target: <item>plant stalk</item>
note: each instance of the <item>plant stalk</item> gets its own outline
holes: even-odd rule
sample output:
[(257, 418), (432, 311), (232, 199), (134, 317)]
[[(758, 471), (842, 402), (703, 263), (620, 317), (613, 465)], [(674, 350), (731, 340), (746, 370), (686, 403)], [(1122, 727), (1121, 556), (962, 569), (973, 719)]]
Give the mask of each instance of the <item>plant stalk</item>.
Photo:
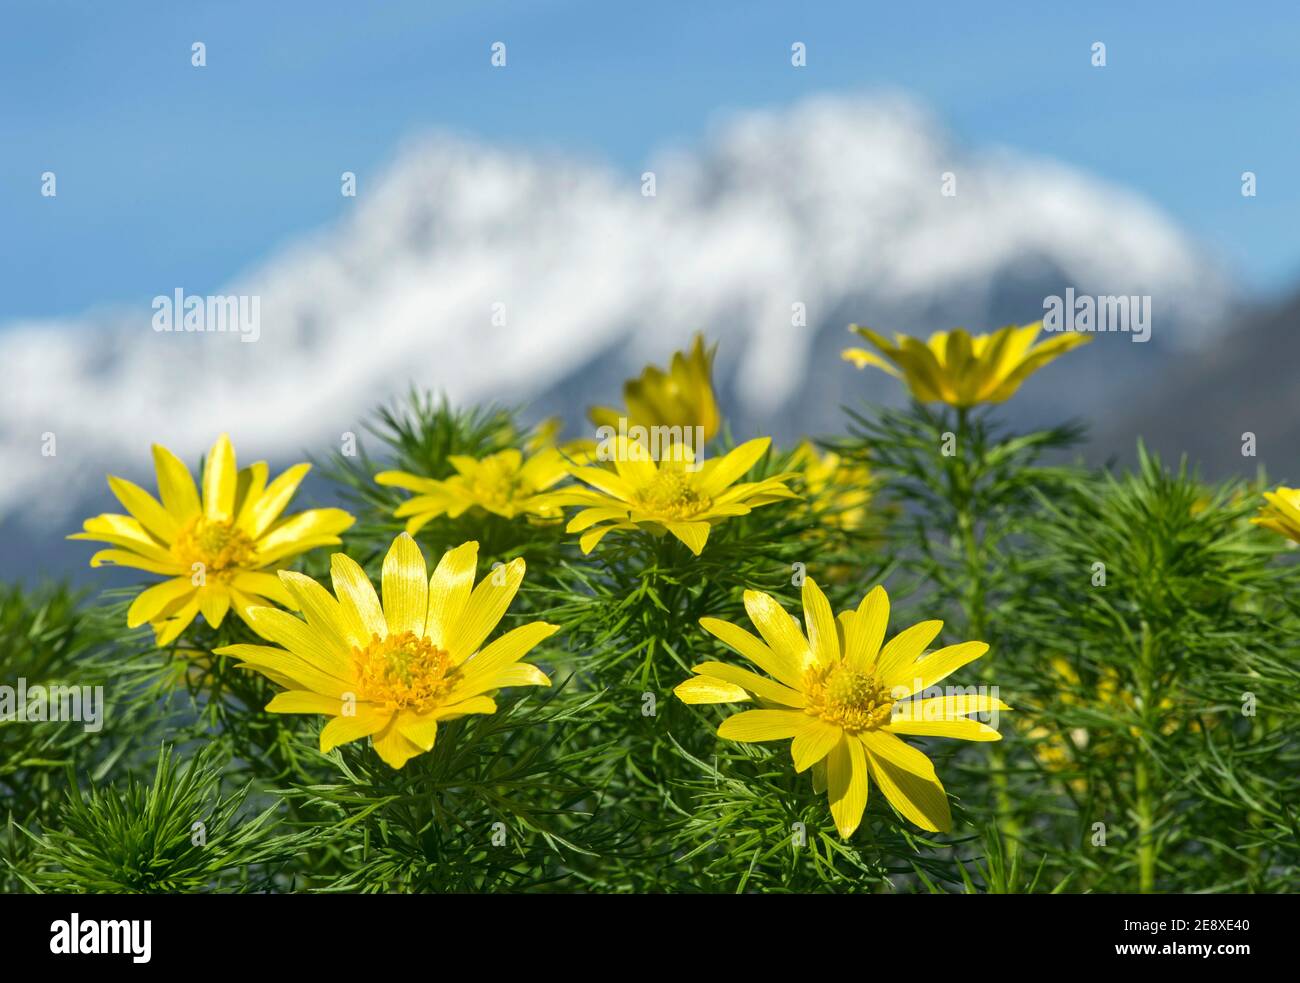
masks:
[[(950, 473), (951, 491), (963, 553), (967, 586), (963, 604), (972, 640), (986, 640), (988, 625), (986, 575), (973, 505), (975, 486), (980, 476), (982, 460), (975, 460), (972, 467), (966, 455), (966, 442), (971, 438), (967, 408), (957, 408), (957, 453)], [(1011, 796), (1005, 751), (1000, 741), (988, 744), (991, 778), (995, 795), (995, 805), (999, 827), (1006, 838), (1006, 858), (1008, 862), (1014, 861), (1018, 848), (1019, 826)], [(984, 663), (982, 674), (986, 681), (993, 675), (992, 661)]]
[[(1137, 853), (1140, 893), (1153, 893), (1155, 889), (1155, 877), (1158, 851), (1152, 831), (1154, 819), (1153, 794), (1149, 771), (1143, 749), (1139, 746), (1135, 759), (1135, 787), (1137, 802)], [(1144, 732), (1150, 727), (1152, 718), (1151, 708), (1153, 693), (1154, 648), (1149, 627), (1144, 619), (1141, 630), (1141, 647), (1138, 680), (1142, 725)]]

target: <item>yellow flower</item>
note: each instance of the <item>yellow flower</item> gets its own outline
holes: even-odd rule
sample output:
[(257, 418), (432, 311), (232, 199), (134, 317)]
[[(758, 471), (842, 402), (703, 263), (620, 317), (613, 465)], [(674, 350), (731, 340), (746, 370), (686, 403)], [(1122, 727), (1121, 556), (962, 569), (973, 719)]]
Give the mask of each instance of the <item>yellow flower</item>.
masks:
[(811, 442), (805, 440), (793, 452), (790, 463), (801, 470), (807, 490), (822, 522), (846, 530), (860, 529), (865, 525), (872, 496), (872, 477), (868, 466), (857, 462), (846, 462), (835, 452), (820, 454)]
[(590, 553), (605, 534), (613, 530), (631, 530), (644, 526), (655, 532), (670, 532), (698, 557), (704, 548), (712, 525), (731, 517), (747, 514), (754, 508), (798, 496), (783, 484), (792, 474), (777, 475), (759, 481), (735, 484), (767, 451), (771, 438), (754, 439), (737, 447), (723, 457), (698, 463), (689, 445), (672, 444), (657, 464), (641, 442), (620, 437), (615, 441), (614, 471), (597, 467), (570, 467), (571, 473), (595, 490), (574, 489), (556, 493), (556, 499), (564, 504), (586, 506), (568, 522), (567, 532), (583, 532), (579, 542), (583, 553)]
[[(1084, 751), (1089, 744), (1089, 731), (1083, 727), (1076, 727), (1064, 732), (1058, 732), (1030, 719), (1021, 718), (1017, 725), (1025, 734), (1035, 757), (1046, 770), (1055, 773), (1070, 770), (1074, 767), (1075, 751)], [(1066, 706), (1079, 706), (1081, 702), (1074, 694), (1081, 688), (1081, 679), (1068, 661), (1057, 655), (1049, 663), (1053, 673), (1060, 679), (1060, 702)], [(1098, 692), (1104, 703), (1110, 703), (1114, 693), (1103, 680)], [(1086, 781), (1080, 778), (1070, 780), (1070, 786), (1080, 793), (1086, 789)]]
[(962, 409), (983, 403), (999, 403), (1011, 397), (1029, 375), (1062, 354), (1091, 340), (1090, 335), (1068, 332), (1034, 347), (1042, 325), (1042, 321), (1022, 327), (1007, 326), (991, 334), (972, 336), (962, 329), (932, 334), (928, 343), (897, 333), (893, 344), (872, 329), (851, 324), (850, 329), (870, 341), (886, 358), (861, 348), (846, 348), (841, 356), (861, 369), (870, 364), (904, 380), (915, 398), (922, 402), (940, 401)]
[[(1024, 721), (1021, 726), (1032, 745), (1033, 753), (1046, 770), (1054, 773), (1074, 768), (1075, 752), (1087, 752), (1095, 759), (1103, 761), (1125, 753), (1125, 748), (1114, 731), (1098, 733), (1094, 739), (1087, 727), (1081, 726), (1059, 733), (1031, 721)], [(1123, 711), (1137, 717), (1140, 711), (1136, 697), (1123, 683), (1119, 673), (1114, 667), (1105, 667), (1097, 680), (1091, 699), (1085, 698), (1087, 688), (1073, 666), (1063, 657), (1055, 656), (1049, 662), (1053, 675), (1057, 677), (1059, 693), (1057, 699), (1062, 706), (1083, 709), (1096, 706), (1107, 712)], [(1200, 733), (1203, 727), (1197, 719), (1187, 720), (1177, 712), (1177, 704), (1171, 695), (1162, 695), (1154, 703), (1159, 732), (1167, 738), (1185, 727), (1191, 733)], [(1130, 738), (1141, 739), (1143, 732), (1141, 726), (1131, 725), (1127, 729)], [(1086, 788), (1086, 781), (1075, 779), (1070, 783), (1077, 791)], [(1212, 729), (1218, 722), (1210, 717), (1207, 723)]]
[(296, 464), (268, 484), (268, 464), (259, 461), (240, 471), (229, 437), (223, 433), (214, 443), (203, 466), (202, 498), (187, 467), (165, 447), (152, 445), (161, 503), (145, 490), (123, 479), (108, 475), (109, 486), (130, 515), (103, 514), (83, 522), (84, 531), (67, 538), (106, 542), (116, 548), (98, 551), (90, 560), (92, 568), (107, 564), (144, 570), (170, 578), (139, 593), (128, 611), (128, 627), (152, 623), (159, 646), (172, 643), (201, 611), (208, 624), (218, 628), (231, 606), (248, 623), (248, 608), (270, 601), (290, 607), (294, 602), (273, 573), (276, 566), (315, 547), (340, 544), (339, 534), (355, 522), (352, 516), (339, 508), (313, 509), (280, 518), (310, 465)]
[(564, 426), (563, 420), (559, 417), (551, 416), (540, 422), (527, 437), (523, 444), (523, 449), (525, 453), (530, 455), (546, 448), (556, 446), (558, 437)]
[(1260, 514), (1252, 519), (1252, 523), (1262, 526), (1282, 535), (1295, 542), (1300, 543), (1300, 489), (1281, 486), (1274, 491), (1264, 493), (1266, 504), (1260, 507)]
[(270, 712), (320, 714), (331, 717), (320, 733), (320, 750), (326, 752), (341, 744), (371, 736), (379, 756), (393, 768), (400, 768), (413, 756), (433, 748), (438, 723), (471, 714), (493, 714), (497, 706), (489, 694), (504, 687), (551, 685), (541, 669), (518, 660), (559, 628), (539, 621), (519, 627), (482, 646), (507, 610), (524, 577), (525, 561), (518, 557), (474, 585), (479, 543), (468, 542), (445, 553), (430, 580), (422, 553), (412, 538), (404, 532), (394, 540), (382, 568), (382, 604), (363, 568), (344, 554), (333, 554), (331, 568), (334, 595), (306, 575), (285, 571), (279, 576), (306, 615), (306, 622), (274, 607), (251, 610), (253, 630), (276, 646), (237, 644), (216, 650), (286, 688), (265, 707)]
[(952, 827), (947, 796), (928, 757), (900, 739), (900, 735), (992, 741), (1002, 736), (993, 728), (965, 715), (1009, 708), (997, 698), (969, 693), (909, 699), (988, 651), (987, 643), (966, 641), (921, 657), (942, 628), (942, 621), (927, 621), (908, 628), (883, 645), (889, 614), (889, 597), (879, 585), (865, 596), (857, 610), (834, 616), (825, 595), (810, 578), (805, 580), (802, 593), (806, 637), (798, 622), (767, 594), (747, 590), (744, 606), (762, 638), (723, 620), (702, 617), (700, 625), (773, 678), (720, 662), (706, 662), (692, 668), (698, 675), (676, 687), (675, 694), (690, 705), (757, 700), (762, 709), (744, 711), (725, 719), (717, 731), (720, 737), (745, 743), (793, 739), (791, 750), (797, 773), (812, 768), (815, 790), (826, 791), (837, 830), (846, 840), (859, 826), (867, 801), (869, 780), (875, 781), (891, 804), (907, 819), (925, 830), (938, 831)]
[(620, 418), (626, 418), (628, 426), (701, 427), (704, 441), (709, 441), (718, 433), (721, 421), (711, 380), (711, 373), (716, 347), (705, 349), (702, 335), (696, 334), (690, 353), (674, 352), (668, 373), (655, 366), (647, 366), (638, 379), (629, 380), (624, 384), (625, 413), (610, 407), (594, 407), (589, 412), (589, 419), (598, 426), (609, 426), (618, 432)]
[[(1198, 516), (1204, 513), (1212, 506), (1217, 504), (1222, 506), (1235, 507), (1240, 505), (1249, 499), (1255, 498), (1262, 490), (1256, 482), (1247, 482), (1245, 486), (1234, 490), (1227, 498), (1225, 502), (1210, 490), (1205, 491), (1196, 497), (1189, 509), (1191, 515)], [(1300, 498), (1300, 491), (1280, 489), (1278, 491), (1292, 491), (1294, 498)]]
[(400, 471), (385, 471), (375, 475), (375, 481), (382, 485), (399, 487), (417, 493), (394, 510), (394, 517), (407, 518), (406, 531), (412, 535), (430, 521), (445, 514), (453, 519), (476, 507), (508, 519), (521, 515), (557, 518), (561, 513), (544, 493), (567, 475), (566, 461), (562, 450), (547, 446), (526, 459), (518, 449), (508, 449), (479, 459), (458, 455), (447, 458), (457, 473), (446, 479), (434, 479)]

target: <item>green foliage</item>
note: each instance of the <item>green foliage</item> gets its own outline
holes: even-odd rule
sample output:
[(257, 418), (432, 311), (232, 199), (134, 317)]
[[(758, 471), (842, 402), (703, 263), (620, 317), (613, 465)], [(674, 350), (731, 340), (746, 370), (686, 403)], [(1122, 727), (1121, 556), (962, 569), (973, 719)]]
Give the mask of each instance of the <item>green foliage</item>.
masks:
[[(476, 510), (427, 524), (416, 537), (429, 559), (472, 538), (481, 544), (480, 571), (522, 555), (528, 576), (499, 631), (542, 618), (563, 629), (529, 656), (553, 680), (551, 689), (502, 691), (498, 712), (441, 725), (435, 749), (394, 772), (362, 741), (319, 752), (320, 718), (264, 711), (278, 687), (210, 652), (225, 644), (260, 641), (233, 616), (216, 631), (199, 621), (164, 652), (147, 631), (124, 628), (130, 590), (80, 604), (64, 590), (0, 589), (0, 646), (5, 677), (105, 685), (110, 708), (103, 730), (0, 722), (0, 890), (227, 891), (973, 892), (1285, 890), (1297, 875), (1296, 639), (1300, 624), (1296, 570), (1277, 538), (1248, 524), (1256, 496), (1237, 481), (1211, 487), (1144, 454), (1134, 473), (1114, 474), (1064, 463), (1079, 428), (1010, 434), (987, 415), (913, 408), (852, 414), (848, 435), (826, 445), (874, 476), (867, 522), (853, 524), (835, 487), (794, 479), (802, 497), (718, 524), (699, 558), (671, 537), (613, 532), (587, 557), (561, 522), (501, 518)], [(740, 745), (716, 737), (728, 708), (684, 705), (671, 692), (700, 661), (736, 659), (697, 624), (704, 615), (746, 625), (743, 592), (762, 589), (797, 613), (800, 577), (815, 577), (838, 611), (855, 605), (872, 585), (886, 583), (894, 606), (890, 633), (922, 619), (944, 618), (943, 644), (979, 638), (992, 646), (964, 681), (994, 684), (1015, 710), (1000, 716), (1001, 743), (918, 739), (953, 799), (954, 831), (927, 835), (905, 822), (874, 787), (861, 828), (844, 842), (809, 774), (794, 774), (788, 744)], [(531, 438), (508, 409), (460, 410), (422, 393), (380, 410), (354, 455), (335, 454), (323, 471), (357, 518), (342, 547), (378, 581), (383, 555), (405, 523), (391, 514), (407, 493), (373, 483), (386, 467), (445, 478), (453, 454), (490, 454)], [(807, 460), (773, 449), (749, 478), (805, 469)], [(297, 566), (327, 580), (328, 550), (317, 550)]]
[(221, 795), (221, 768), (213, 747), (198, 749), (183, 766), (170, 748), (164, 747), (158, 755), (156, 772), (150, 785), (129, 777), (125, 782), (79, 792), (71, 781), (56, 825), (38, 839), (36, 869), (30, 887), (66, 893), (174, 893), (209, 888), (225, 890), (258, 890), (265, 886), (258, 870), (289, 855), (291, 845), (283, 839), (265, 836), (264, 828), (276, 810), (273, 805), (257, 815), (243, 815), (247, 790)]
[(0, 891), (18, 890), (33, 858), (32, 842), (21, 830), (38, 829), (53, 821), (66, 781), (67, 768), (76, 767), (99, 777), (130, 767), (134, 736), (146, 730), (156, 711), (147, 689), (152, 667), (139, 660), (118, 654), (112, 646), (120, 625), (109, 623), (99, 610), (78, 608), (78, 598), (63, 587), (43, 587), (29, 593), (17, 587), (0, 585), (0, 684), (17, 691), (21, 680), (29, 692), (37, 687), (104, 688), (98, 722), (83, 720), (40, 721), (0, 718), (0, 870)]
[[(1048, 752), (1028, 756), (1018, 794), (1042, 804), (1042, 829), (1083, 843), (1090, 882), (1099, 890), (1280, 890), (1300, 859), (1292, 810), (1300, 777), (1292, 721), (1300, 708), (1300, 667), (1295, 663), (1297, 567), (1279, 561), (1283, 542), (1247, 522), (1257, 502), (1238, 481), (1207, 490), (1182, 466), (1175, 472), (1142, 451), (1136, 474), (1076, 478), (1055, 501), (1044, 501), (1034, 531), (1041, 550), (1032, 593), (1019, 608), (1016, 686), (1031, 697), (1025, 702)], [(1107, 824), (1107, 847), (1091, 848), (1088, 831), (1095, 822)]]

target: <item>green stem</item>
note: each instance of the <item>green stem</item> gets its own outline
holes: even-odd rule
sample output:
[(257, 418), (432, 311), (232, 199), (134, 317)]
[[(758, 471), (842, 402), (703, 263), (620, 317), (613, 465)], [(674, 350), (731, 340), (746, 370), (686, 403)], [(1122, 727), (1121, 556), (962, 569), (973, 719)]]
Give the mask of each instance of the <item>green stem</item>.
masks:
[[(1155, 879), (1157, 860), (1157, 847), (1152, 833), (1154, 808), (1150, 774), (1143, 751), (1139, 746), (1135, 761), (1135, 786), (1137, 802), (1137, 853), (1140, 893), (1154, 893)], [(1138, 684), (1143, 731), (1148, 730), (1151, 720), (1151, 706), (1153, 695), (1154, 647), (1148, 625), (1144, 620), (1141, 629), (1141, 654), (1139, 663)]]
[[(950, 486), (963, 553), (967, 587), (963, 604), (972, 640), (986, 640), (988, 628), (986, 574), (973, 506), (974, 490), (982, 461), (976, 461), (974, 468), (968, 466), (965, 445), (970, 437), (968, 409), (957, 408), (957, 450), (950, 473)], [(1005, 749), (1000, 741), (988, 744), (991, 777), (999, 826), (1006, 838), (1006, 860), (1013, 861), (1018, 848), (1019, 826), (1010, 789)], [(986, 682), (992, 677), (992, 661), (985, 660), (982, 675)]]

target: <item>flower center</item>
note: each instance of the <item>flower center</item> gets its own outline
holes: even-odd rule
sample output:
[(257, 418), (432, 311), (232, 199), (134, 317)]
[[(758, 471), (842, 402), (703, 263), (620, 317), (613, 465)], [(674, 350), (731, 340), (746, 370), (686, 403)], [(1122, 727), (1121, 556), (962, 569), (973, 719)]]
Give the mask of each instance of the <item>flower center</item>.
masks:
[(358, 671), (358, 685), (367, 700), (394, 710), (409, 709), (422, 713), (441, 705), (455, 683), (460, 670), (452, 664), (449, 653), (435, 646), (426, 639), (407, 631), (388, 635), (384, 640), (373, 634), (365, 649), (353, 648), (353, 657)]
[(521, 478), (518, 470), (508, 462), (499, 458), (489, 458), (480, 463), (469, 482), (469, 490), (475, 500), (499, 506), (505, 506), (527, 494), (528, 490)]
[(218, 572), (232, 568), (242, 569), (252, 567), (256, 561), (256, 544), (245, 532), (237, 527), (233, 521), (219, 520), (210, 520), (200, 516), (195, 518), (179, 533), (173, 547), (173, 552), (187, 564), (202, 563), (207, 571)]
[(711, 499), (699, 493), (682, 473), (669, 470), (658, 470), (654, 479), (636, 492), (634, 504), (648, 512), (673, 519), (690, 519), (708, 510), (712, 504)]
[(808, 697), (806, 712), (853, 733), (876, 729), (890, 719), (893, 703), (888, 689), (872, 675), (841, 663), (828, 668), (820, 666), (808, 669), (805, 678), (805, 691)]

